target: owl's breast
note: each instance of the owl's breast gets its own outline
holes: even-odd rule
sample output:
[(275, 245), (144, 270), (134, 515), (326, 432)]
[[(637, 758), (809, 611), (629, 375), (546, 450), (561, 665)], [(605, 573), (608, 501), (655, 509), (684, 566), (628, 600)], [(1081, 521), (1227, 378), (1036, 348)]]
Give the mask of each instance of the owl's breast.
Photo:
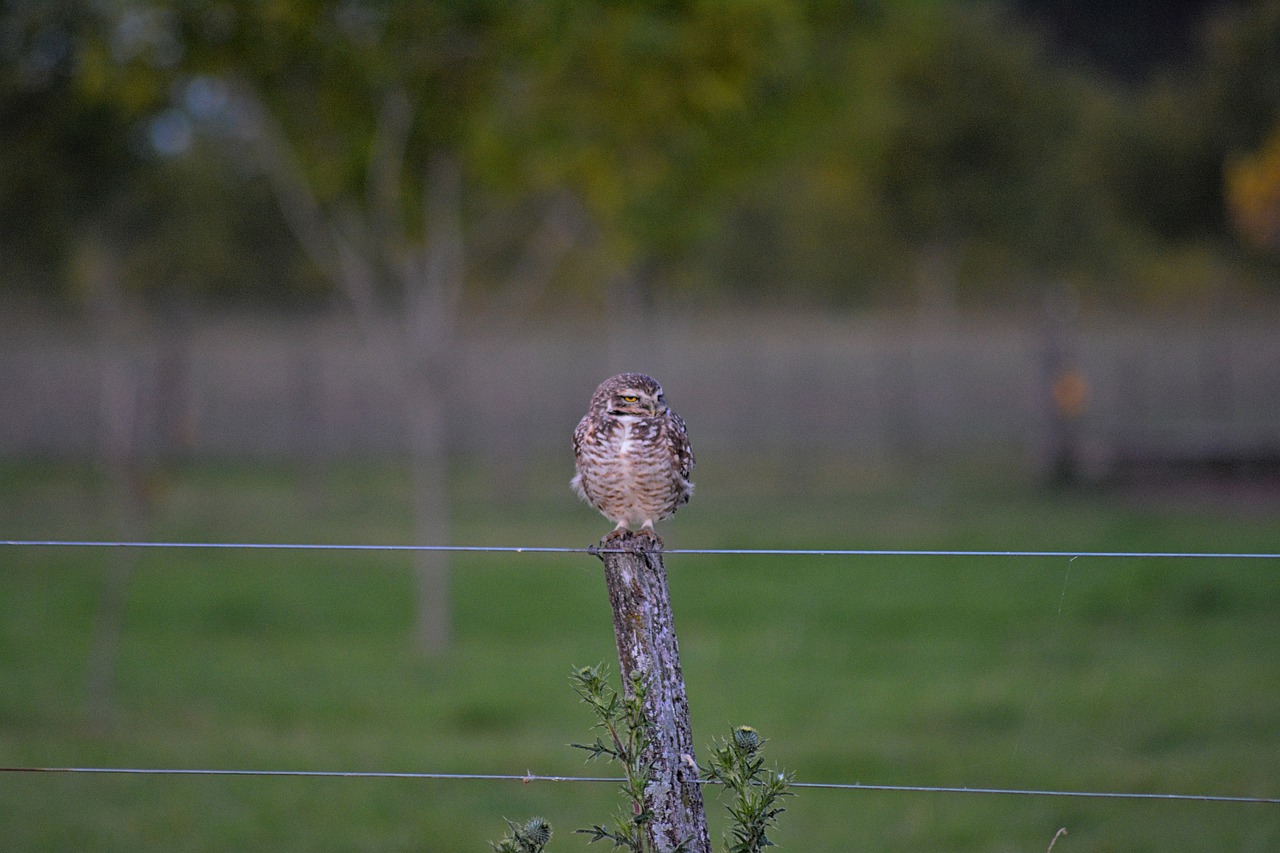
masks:
[(666, 503), (672, 479), (671, 452), (665, 445), (660, 423), (656, 419), (624, 416), (605, 419), (586, 435), (579, 448), (578, 469), (581, 485), (590, 497), (600, 497), (610, 501), (625, 496), (645, 502)]
[[(677, 507), (688, 501), (692, 488), (689, 476), (693, 466), (693, 458), (682, 419), (664, 407), (657, 415), (624, 413), (627, 407), (620, 405), (611, 412), (609, 397), (601, 398), (598, 391), (591, 408), (578, 424), (573, 436), (576, 470), (571, 485), (584, 499), (621, 527), (637, 522), (651, 528), (655, 522), (671, 515)], [(661, 404), (661, 389), (655, 386), (656, 401)]]

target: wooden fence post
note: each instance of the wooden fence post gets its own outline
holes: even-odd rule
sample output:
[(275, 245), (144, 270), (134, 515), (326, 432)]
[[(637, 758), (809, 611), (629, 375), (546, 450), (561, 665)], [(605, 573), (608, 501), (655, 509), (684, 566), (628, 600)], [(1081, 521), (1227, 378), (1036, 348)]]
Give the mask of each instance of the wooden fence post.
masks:
[(644, 828), (653, 849), (667, 853), (677, 850), (683, 842), (690, 853), (710, 853), (711, 846), (694, 750), (687, 701), (664, 564), (661, 552), (641, 550), (653, 540), (629, 533), (605, 544), (597, 554), (603, 561), (612, 610), (623, 688), (628, 698), (633, 695), (632, 677), (638, 677), (646, 689), (643, 711), (651, 726), (648, 757), (653, 769), (644, 797), (644, 807), (654, 815)]

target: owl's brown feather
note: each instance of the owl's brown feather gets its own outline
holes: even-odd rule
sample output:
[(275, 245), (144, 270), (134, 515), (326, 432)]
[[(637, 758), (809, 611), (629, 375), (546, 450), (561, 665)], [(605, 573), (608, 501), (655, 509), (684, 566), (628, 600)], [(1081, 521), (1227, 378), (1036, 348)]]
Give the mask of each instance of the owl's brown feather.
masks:
[(581, 497), (615, 523), (620, 531), (636, 523), (651, 530), (655, 522), (669, 517), (689, 499), (694, 485), (689, 480), (695, 461), (683, 420), (666, 406), (661, 386), (645, 374), (623, 373), (606, 380), (595, 390), (588, 411), (574, 431), (573, 442), (577, 472), (571, 483)]

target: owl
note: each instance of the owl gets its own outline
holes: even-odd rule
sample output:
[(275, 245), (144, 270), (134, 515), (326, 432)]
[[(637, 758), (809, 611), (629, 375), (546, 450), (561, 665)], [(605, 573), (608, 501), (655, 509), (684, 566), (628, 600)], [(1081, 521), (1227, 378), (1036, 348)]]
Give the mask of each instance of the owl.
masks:
[(622, 373), (603, 381), (594, 392), (588, 411), (573, 433), (576, 473), (571, 484), (580, 496), (617, 525), (605, 539), (623, 536), (634, 523), (660, 544), (653, 528), (656, 521), (669, 517), (690, 498), (694, 486), (689, 478), (695, 462), (683, 419), (668, 408), (660, 384), (646, 374)]

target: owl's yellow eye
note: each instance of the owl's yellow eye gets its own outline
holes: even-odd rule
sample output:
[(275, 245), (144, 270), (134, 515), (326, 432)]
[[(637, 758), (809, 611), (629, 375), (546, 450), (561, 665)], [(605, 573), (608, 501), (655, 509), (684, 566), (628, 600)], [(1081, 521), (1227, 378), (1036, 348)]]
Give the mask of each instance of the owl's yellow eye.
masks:
[(634, 403), (638, 401), (638, 397), (634, 395), (623, 395), (621, 399), (627, 403)]

